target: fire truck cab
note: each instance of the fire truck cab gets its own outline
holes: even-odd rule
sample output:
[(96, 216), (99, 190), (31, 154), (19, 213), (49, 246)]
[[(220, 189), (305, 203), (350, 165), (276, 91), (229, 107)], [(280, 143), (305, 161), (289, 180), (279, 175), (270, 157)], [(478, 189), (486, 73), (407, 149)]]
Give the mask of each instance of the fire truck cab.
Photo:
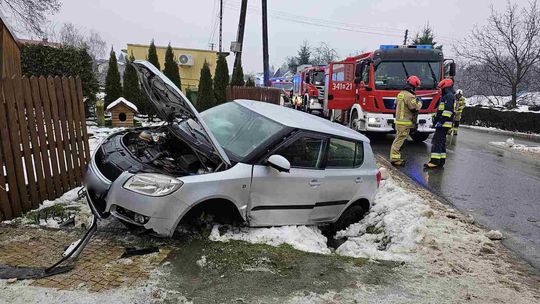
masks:
[(323, 102), (325, 94), (325, 66), (301, 66), (293, 79), (293, 100), (295, 107), (310, 113), (315, 110), (323, 112)]
[(455, 65), (453, 60), (445, 60), (442, 51), (429, 45), (404, 46), (390, 45), (382, 45), (378, 50), (353, 57), (349, 57), (342, 61), (330, 63), (328, 67), (324, 105), (324, 115), (334, 119), (337, 112), (348, 121), (350, 127), (361, 132), (375, 132), (390, 133), (395, 132), (395, 119), (396, 97), (405, 87), (407, 78), (412, 75), (419, 76), (422, 85), (417, 89), (416, 94), (422, 101), (422, 107), (418, 114), (417, 123), (417, 129), (410, 134), (414, 141), (424, 141), (434, 131), (431, 114), (436, 112), (437, 105), (442, 93), (437, 89), (437, 85), (448, 70), (447, 76), (453, 77), (455, 73)]

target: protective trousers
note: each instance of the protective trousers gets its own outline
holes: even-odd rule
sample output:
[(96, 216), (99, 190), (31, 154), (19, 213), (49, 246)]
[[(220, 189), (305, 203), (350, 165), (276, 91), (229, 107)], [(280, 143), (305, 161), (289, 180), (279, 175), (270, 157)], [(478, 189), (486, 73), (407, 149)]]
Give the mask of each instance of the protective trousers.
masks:
[(396, 135), (391, 147), (390, 156), (391, 161), (393, 161), (402, 160), (401, 153), (401, 148), (409, 134), (411, 127), (410, 129), (410, 126), (399, 125), (400, 124), (396, 125)]
[(441, 128), (437, 128), (433, 136), (432, 141), (431, 156), (430, 163), (434, 164), (438, 166), (444, 166), (446, 158), (446, 136), (450, 128), (439, 127)]

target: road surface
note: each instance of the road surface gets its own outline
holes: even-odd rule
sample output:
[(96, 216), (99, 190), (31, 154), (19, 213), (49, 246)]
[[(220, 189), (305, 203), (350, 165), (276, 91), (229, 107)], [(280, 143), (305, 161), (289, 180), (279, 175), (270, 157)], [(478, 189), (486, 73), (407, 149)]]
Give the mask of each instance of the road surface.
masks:
[[(487, 133), (475, 130), (462, 128), (455, 144), (447, 148), (448, 159), (444, 169), (425, 171), (422, 165), (428, 161), (431, 146), (429, 138), (425, 143), (406, 142), (402, 154), (408, 161), (400, 170), (435, 194), (447, 201), (460, 211), (473, 215), (477, 222), (490, 229), (500, 230), (505, 238), (502, 243), (539, 270), (540, 268), (540, 161), (513, 153), (504, 151), (489, 145), (489, 142), (503, 142), (510, 136)], [(389, 151), (394, 135), (372, 138), (372, 147), (376, 153), (388, 158)], [(515, 138), (516, 143), (539, 146), (540, 143)]]

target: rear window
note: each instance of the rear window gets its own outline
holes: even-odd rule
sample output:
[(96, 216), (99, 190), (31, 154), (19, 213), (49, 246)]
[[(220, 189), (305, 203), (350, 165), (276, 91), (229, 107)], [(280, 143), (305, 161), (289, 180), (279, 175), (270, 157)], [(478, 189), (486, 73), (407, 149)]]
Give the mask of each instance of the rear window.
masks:
[(326, 167), (329, 168), (356, 168), (362, 165), (364, 156), (363, 143), (345, 140), (336, 138), (332, 138), (329, 143), (327, 160)]

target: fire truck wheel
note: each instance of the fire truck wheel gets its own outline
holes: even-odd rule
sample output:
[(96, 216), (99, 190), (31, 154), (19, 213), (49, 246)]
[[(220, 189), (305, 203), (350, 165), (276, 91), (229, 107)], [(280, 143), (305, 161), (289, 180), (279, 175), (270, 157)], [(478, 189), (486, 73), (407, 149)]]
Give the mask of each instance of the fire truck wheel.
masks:
[(350, 128), (354, 130), (357, 130), (358, 112), (355, 110), (354, 110), (351, 116), (351, 119), (349, 123)]
[(426, 140), (429, 136), (431, 134), (427, 133), (419, 132), (413, 132), (415, 133), (411, 133), (410, 135), (414, 142), (422, 142)]

